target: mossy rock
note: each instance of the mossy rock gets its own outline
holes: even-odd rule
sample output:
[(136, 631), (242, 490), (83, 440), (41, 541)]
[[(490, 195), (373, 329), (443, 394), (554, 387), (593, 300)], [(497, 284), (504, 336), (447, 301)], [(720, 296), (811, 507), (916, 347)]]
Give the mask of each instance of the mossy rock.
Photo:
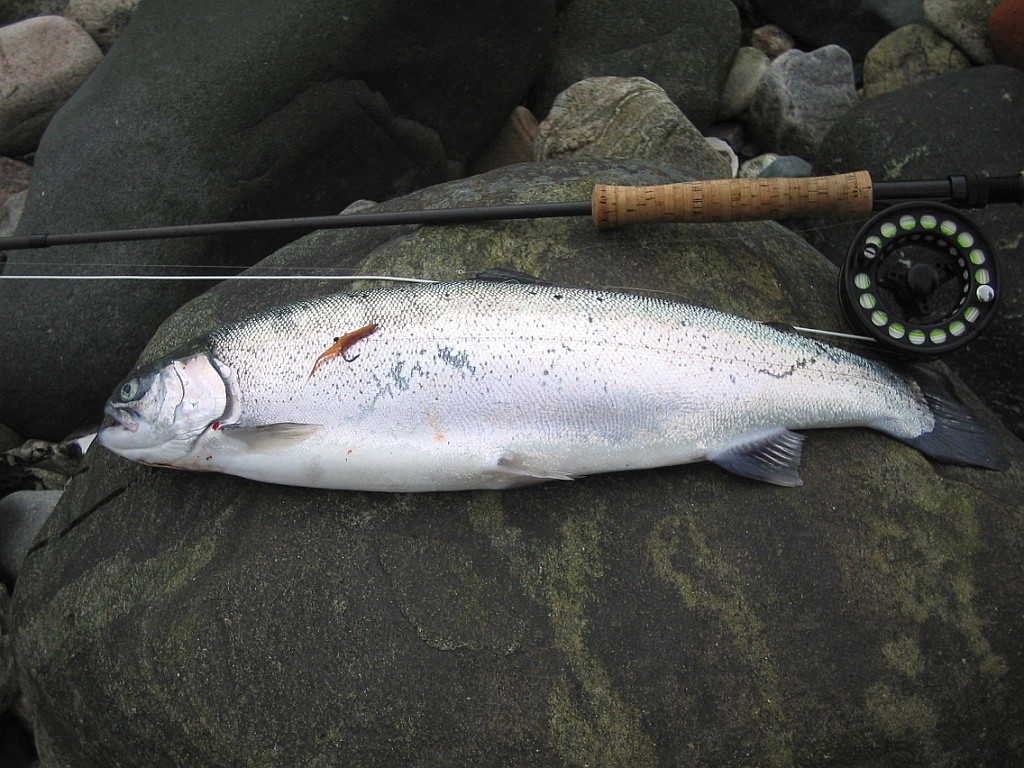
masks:
[[(908, 447), (873, 433), (851, 429), (815, 432), (806, 443), (802, 488), (779, 488), (736, 477), (708, 464), (604, 475), (507, 492), (384, 494), (317, 491), (136, 466), (101, 450), (90, 451), (88, 470), (74, 481), (23, 566), (12, 609), (22, 687), (35, 710), (37, 736), (46, 766), (595, 765), (1003, 765), (1021, 760), (1024, 740), (1024, 524), (1020, 442), (1006, 438), (1015, 466), (1005, 474), (935, 465)], [(313, 234), (271, 257), (275, 267), (361, 264), (364, 271), (451, 277), (498, 265), (573, 284), (643, 287), (765, 319), (835, 325), (833, 266), (777, 224), (642, 227), (598, 234), (585, 219)], [(422, 191), (389, 207), (579, 198), (597, 181), (652, 183), (682, 180), (683, 173), (640, 162), (584, 158), (558, 163), (520, 166)], [(335, 284), (224, 283), (164, 325), (145, 355), (155, 357), (194, 333), (272, 301), (336, 289)]]

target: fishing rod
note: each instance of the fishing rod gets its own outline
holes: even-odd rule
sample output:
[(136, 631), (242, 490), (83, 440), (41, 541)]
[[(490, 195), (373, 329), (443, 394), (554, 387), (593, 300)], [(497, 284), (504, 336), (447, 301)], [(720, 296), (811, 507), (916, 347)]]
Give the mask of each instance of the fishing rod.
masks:
[[(941, 179), (873, 182), (866, 170), (822, 177), (707, 180), (650, 186), (595, 185), (590, 200), (399, 211), (382, 211), (308, 217), (183, 225), (61, 234), (35, 234), (0, 238), (0, 251), (82, 244), (283, 231), (302, 231), (379, 226), (459, 224), (501, 220), (588, 216), (601, 231), (632, 224), (733, 222), (815, 216), (868, 219), (850, 246), (839, 277), (839, 301), (848, 323), (896, 354), (911, 357), (940, 356), (963, 346), (983, 331), (992, 318), (1001, 293), (997, 251), (978, 226), (959, 209), (982, 207), (990, 203), (1024, 203), (1024, 173), (1003, 178), (961, 173)], [(169, 279), (161, 276), (137, 276), (141, 279)]]

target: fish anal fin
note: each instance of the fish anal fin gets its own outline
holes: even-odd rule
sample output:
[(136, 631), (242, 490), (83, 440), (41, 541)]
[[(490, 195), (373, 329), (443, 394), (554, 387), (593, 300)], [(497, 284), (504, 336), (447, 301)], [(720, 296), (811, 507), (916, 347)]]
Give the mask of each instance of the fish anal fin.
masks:
[(316, 424), (290, 423), (278, 423), (251, 427), (225, 426), (220, 430), (224, 437), (245, 452), (268, 454), (281, 451), (305, 440), (318, 432), (322, 427)]
[(577, 477), (540, 466), (536, 463), (530, 461), (525, 457), (515, 454), (506, 453), (499, 456), (493, 472), (510, 480), (512, 485), (523, 485), (554, 480), (573, 480)]
[(370, 323), (354, 331), (335, 338), (334, 343), (317, 358), (307, 379), (312, 378), (321, 367), (330, 360), (338, 356), (344, 357), (346, 351), (359, 341), (374, 333), (378, 327), (376, 323)]
[(708, 453), (708, 460), (737, 475), (778, 485), (791, 487), (802, 485), (798, 470), (800, 463), (804, 436), (781, 428), (767, 433), (746, 438)]

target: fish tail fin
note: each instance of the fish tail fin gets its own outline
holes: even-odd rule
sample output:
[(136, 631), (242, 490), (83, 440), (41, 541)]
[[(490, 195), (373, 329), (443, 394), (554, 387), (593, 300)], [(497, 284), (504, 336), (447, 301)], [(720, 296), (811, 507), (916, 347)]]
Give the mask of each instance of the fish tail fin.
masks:
[(903, 371), (918, 385), (935, 419), (933, 430), (913, 438), (897, 437), (937, 462), (999, 470), (1006, 470), (1010, 465), (1000, 436), (978, 421), (957, 396), (949, 379), (938, 371), (918, 366), (908, 366)]

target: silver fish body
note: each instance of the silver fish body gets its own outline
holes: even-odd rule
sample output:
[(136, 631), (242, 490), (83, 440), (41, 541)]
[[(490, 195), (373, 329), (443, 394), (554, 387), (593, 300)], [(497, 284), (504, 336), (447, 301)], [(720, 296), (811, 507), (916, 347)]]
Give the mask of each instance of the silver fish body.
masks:
[(942, 461), (996, 467), (1003, 462), (993, 441), (950, 394), (840, 349), (751, 321), (707, 309), (635, 295), (532, 284), (466, 281), (344, 293), (282, 306), (222, 328), (195, 343), (194, 351), (136, 373), (121, 385), (106, 408), (115, 423), (101, 431), (99, 441), (113, 451), (138, 461), (183, 469), (225, 472), (262, 481), (313, 487), (381, 491), (429, 491), (507, 487), (553, 479), (711, 460), (738, 474), (784, 485), (798, 485), (801, 438), (790, 429), (863, 426), (883, 431)]

